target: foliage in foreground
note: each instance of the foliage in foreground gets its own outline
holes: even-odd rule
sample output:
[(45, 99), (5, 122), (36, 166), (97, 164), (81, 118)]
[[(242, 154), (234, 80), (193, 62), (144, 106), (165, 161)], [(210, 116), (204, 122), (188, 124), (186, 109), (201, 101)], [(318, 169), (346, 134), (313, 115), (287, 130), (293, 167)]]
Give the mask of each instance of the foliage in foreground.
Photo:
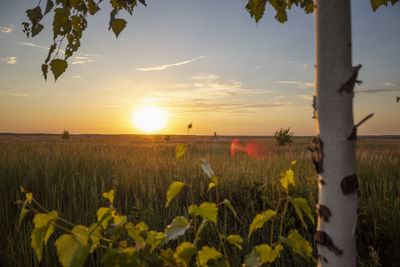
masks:
[(274, 138), (276, 142), (279, 146), (283, 146), (288, 144), (292, 144), (294, 140), (293, 137), (293, 132), (290, 132), (290, 127), (286, 129), (280, 128), (280, 130), (276, 130), (274, 133)]
[[(184, 216), (176, 216), (163, 232), (152, 231), (145, 222), (140, 222), (135, 225), (127, 220), (127, 216), (120, 214), (114, 206), (114, 189), (104, 193), (103, 197), (109, 201), (109, 206), (99, 208), (97, 212), (97, 221), (89, 226), (77, 225), (58, 216), (57, 210), (49, 211), (34, 198), (32, 193), (28, 193), (21, 186), (21, 190), (26, 200), (17, 202), (22, 205), (18, 226), (28, 212), (35, 212), (33, 220), (34, 228), (31, 234), (31, 246), (34, 250), (38, 261), (42, 260), (43, 250), (54, 230), (58, 228), (67, 232), (56, 239), (55, 244), (59, 261), (64, 266), (83, 266), (89, 254), (98, 249), (104, 249), (105, 253), (102, 261), (105, 266), (175, 266), (179, 267), (190, 266), (230, 266), (229, 257), (225, 246), (233, 246), (242, 251), (243, 236), (232, 233), (221, 233), (218, 226), (220, 209), (226, 208), (232, 212), (232, 219), (240, 220), (234, 208), (229, 200), (218, 201), (218, 178), (206, 160), (202, 159), (199, 165), (209, 178), (208, 191), (216, 190), (217, 198), (216, 202), (204, 202), (199, 205), (193, 204), (188, 207), (188, 218)], [(270, 242), (254, 246), (244, 261), (244, 266), (260, 266), (266, 263), (271, 263), (279, 258), (284, 247), (288, 247), (295, 253), (307, 259), (315, 261), (312, 257), (312, 248), (308, 241), (295, 229), (290, 230), (287, 236), (283, 236), (283, 225), (285, 221), (291, 219), (287, 214), (289, 204), (293, 206), (304, 228), (308, 229), (303, 217), (307, 217), (314, 225), (314, 217), (311, 209), (306, 200), (302, 198), (292, 198), (289, 193), (291, 187), (295, 186), (294, 173), (291, 168), (282, 174), (280, 179), (281, 189), (279, 200), (275, 210), (269, 209), (257, 214), (250, 225), (247, 237), (248, 241), (253, 233), (264, 227), (270, 227)], [(206, 245), (200, 247), (199, 243), (205, 228), (211, 228), (217, 235), (219, 247), (214, 247)], [(184, 188), (193, 186), (179, 181), (175, 181), (168, 187), (166, 208), (171, 202)], [(186, 150), (185, 144), (176, 147), (176, 158), (181, 157)], [(181, 237), (191, 232), (193, 240), (184, 242)], [(274, 238), (274, 232), (279, 232), (278, 238)], [(292, 166), (297, 162), (293, 161)]]

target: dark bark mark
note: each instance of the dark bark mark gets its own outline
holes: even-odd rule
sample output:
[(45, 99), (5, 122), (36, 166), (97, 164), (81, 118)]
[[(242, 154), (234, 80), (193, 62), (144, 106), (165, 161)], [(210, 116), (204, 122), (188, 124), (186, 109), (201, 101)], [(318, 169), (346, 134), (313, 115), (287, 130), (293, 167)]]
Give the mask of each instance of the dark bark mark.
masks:
[(348, 138), (347, 138), (349, 141), (354, 140), (357, 138), (357, 128), (366, 121), (371, 118), (374, 114), (375, 113), (371, 113), (358, 123), (354, 126), (353, 127), (352, 132)]
[(327, 184), (326, 183), (325, 180), (321, 179), (319, 179), (319, 182), (323, 185)]
[(360, 64), (357, 66), (353, 67), (353, 72), (351, 76), (338, 90), (338, 91), (341, 95), (343, 92), (344, 91), (349, 94), (354, 95), (354, 87), (356, 83), (359, 84), (363, 83), (361, 82), (363, 81), (357, 80), (358, 72), (362, 65)]
[(341, 184), (342, 193), (345, 195), (351, 194), (356, 192), (357, 190), (358, 192), (358, 181), (357, 176), (356, 174), (352, 174), (354, 175), (347, 176), (342, 179)]
[(325, 262), (325, 263), (329, 263), (327, 259), (327, 258), (320, 254), (318, 254), (318, 259)]
[(314, 146), (315, 147), (309, 148), (309, 151), (311, 151), (311, 158), (314, 165), (317, 173), (319, 174), (323, 172), (323, 143), (321, 139), (320, 139), (318, 135), (317, 137), (313, 138), (312, 142)]
[(316, 242), (322, 246), (325, 246), (336, 255), (342, 255), (343, 253), (343, 251), (335, 246), (333, 243), (333, 242), (329, 235), (328, 235), (323, 231), (317, 231), (315, 235), (315, 238)]
[(329, 222), (329, 219), (331, 215), (330, 209), (327, 206), (320, 204), (318, 206), (317, 212), (319, 216), (323, 221), (328, 222)]
[(317, 110), (316, 101), (316, 97), (314, 94), (313, 98), (313, 102), (312, 104), (313, 110), (313, 114), (312, 118), (315, 119), (317, 116)]

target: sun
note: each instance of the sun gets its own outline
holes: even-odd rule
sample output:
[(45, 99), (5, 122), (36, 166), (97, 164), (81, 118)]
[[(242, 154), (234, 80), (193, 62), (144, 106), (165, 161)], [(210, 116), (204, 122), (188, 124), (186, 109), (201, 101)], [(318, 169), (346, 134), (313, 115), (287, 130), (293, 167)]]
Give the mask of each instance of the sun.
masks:
[(132, 124), (138, 129), (146, 133), (152, 133), (156, 132), (165, 128), (168, 122), (168, 115), (167, 111), (159, 107), (152, 105), (142, 105), (137, 107), (135, 111), (132, 114)]

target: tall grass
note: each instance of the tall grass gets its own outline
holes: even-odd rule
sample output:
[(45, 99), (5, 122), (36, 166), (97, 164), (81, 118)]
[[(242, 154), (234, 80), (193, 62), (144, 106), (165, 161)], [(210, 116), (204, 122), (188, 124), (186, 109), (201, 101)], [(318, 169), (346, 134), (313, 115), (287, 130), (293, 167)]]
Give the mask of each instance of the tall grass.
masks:
[[(20, 208), (14, 204), (20, 184), (33, 193), (35, 198), (49, 209), (56, 209), (62, 217), (79, 224), (87, 225), (96, 220), (95, 215), (97, 209), (107, 203), (99, 196), (113, 187), (116, 191), (115, 206), (133, 222), (144, 221), (153, 229), (163, 230), (176, 215), (186, 215), (188, 205), (193, 202), (197, 204), (215, 199), (216, 195), (207, 191), (208, 181), (199, 167), (199, 160), (203, 157), (207, 159), (220, 179), (219, 199), (229, 198), (237, 210), (241, 222), (236, 222), (229, 212), (222, 209), (222, 231), (228, 234), (235, 232), (247, 237), (248, 227), (256, 213), (267, 208), (273, 208), (277, 205), (280, 173), (288, 168), (291, 160), (298, 160), (294, 169), (298, 185), (292, 195), (307, 198), (313, 207), (317, 202), (317, 187), (308, 149), (310, 138), (297, 138), (292, 146), (283, 148), (275, 145), (272, 138), (262, 138), (257, 141), (265, 143), (270, 152), (264, 160), (251, 159), (245, 154), (229, 155), (229, 145), (233, 138), (224, 137), (213, 143), (210, 137), (182, 136), (172, 136), (170, 141), (165, 141), (162, 136), (71, 136), (69, 141), (60, 140), (59, 136), (0, 136), (0, 178), (1, 182), (0, 197), (0, 261), (9, 266), (38, 266), (31, 248), (29, 234), (33, 227), (27, 220), (18, 232), (16, 226)], [(400, 259), (400, 253), (392, 249), (400, 246), (400, 140), (374, 139), (362, 139), (358, 144), (357, 159), (361, 193), (360, 217), (357, 232), (360, 267), (381, 262), (385, 266), (394, 266)], [(263, 232), (256, 233), (244, 247), (244, 253), (233, 248), (229, 252), (236, 267), (253, 244), (259, 244), (270, 235), (266, 227)], [(181, 193), (168, 209), (165, 208), (166, 192), (170, 183), (176, 179), (192, 185)], [(312, 264), (287, 252), (279, 262), (279, 266), (306, 266)], [(43, 266), (54, 266), (58, 264), (53, 245), (51, 240), (45, 250)], [(175, 159), (175, 144), (189, 143), (187, 153), (180, 159)], [(100, 255), (94, 253), (86, 265), (98, 266)], [(288, 228), (297, 227), (302, 232), (300, 222), (294, 220), (286, 223)], [(202, 239), (203, 243), (213, 243), (217, 239), (211, 235)], [(314, 240), (312, 231), (306, 235), (309, 241)], [(241, 138), (240, 142), (246, 142), (246, 138)]]

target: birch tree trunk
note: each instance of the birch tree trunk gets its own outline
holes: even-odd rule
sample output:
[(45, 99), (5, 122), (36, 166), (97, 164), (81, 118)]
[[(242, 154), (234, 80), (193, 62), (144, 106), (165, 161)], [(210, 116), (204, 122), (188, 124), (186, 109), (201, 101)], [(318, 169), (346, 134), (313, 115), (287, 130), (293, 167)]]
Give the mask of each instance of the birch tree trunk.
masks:
[(317, 137), (314, 141), (315, 145), (313, 156), (313, 160), (317, 170), (319, 181), (319, 189), (318, 224), (317, 233), (315, 237), (318, 244), (319, 266), (338, 266), (343, 267), (356, 266), (356, 245), (355, 232), (359, 200), (358, 193), (358, 184), (356, 175), (355, 146), (355, 128), (353, 122), (353, 89), (359, 67), (352, 68), (351, 39), (351, 19), (350, 0), (316, 0), (315, 12), (316, 24), (316, 97), (315, 101), (317, 132)]

